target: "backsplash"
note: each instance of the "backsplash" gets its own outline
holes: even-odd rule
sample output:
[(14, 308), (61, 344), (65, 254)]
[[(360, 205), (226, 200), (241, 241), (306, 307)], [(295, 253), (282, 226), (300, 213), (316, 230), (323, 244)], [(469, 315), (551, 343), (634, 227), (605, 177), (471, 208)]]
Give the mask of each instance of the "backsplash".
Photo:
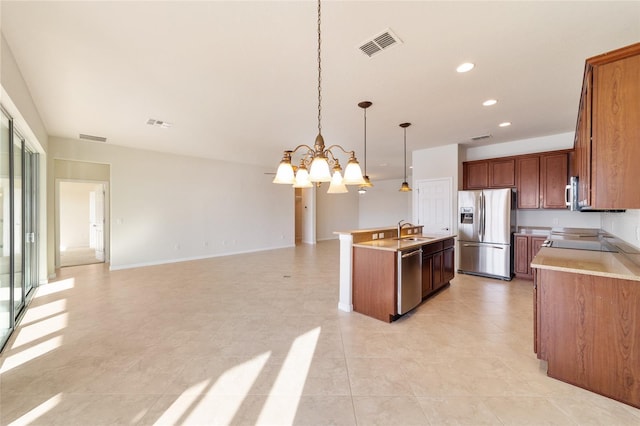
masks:
[(574, 212), (567, 210), (546, 210), (540, 209), (538, 210), (517, 210), (516, 213), (517, 226), (544, 227), (552, 227), (557, 226), (562, 227), (585, 228), (601, 228), (601, 213), (597, 212)]
[(628, 210), (624, 213), (601, 213), (601, 223), (600, 227), (604, 230), (623, 240), (629, 244), (637, 248), (640, 248), (640, 210)]

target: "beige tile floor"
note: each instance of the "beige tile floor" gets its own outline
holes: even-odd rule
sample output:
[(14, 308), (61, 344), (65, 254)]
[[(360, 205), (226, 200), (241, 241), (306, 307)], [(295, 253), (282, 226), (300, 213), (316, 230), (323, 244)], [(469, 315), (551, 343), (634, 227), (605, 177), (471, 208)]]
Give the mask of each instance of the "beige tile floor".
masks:
[(212, 425), (216, 424), (399, 425), (487, 424), (491, 425), (558, 424), (640, 425), (640, 410), (546, 377), (544, 365), (532, 354), (532, 283), (519, 280), (508, 282), (458, 275), (450, 286), (395, 323), (388, 324), (354, 313), (338, 312), (338, 243), (331, 241), (312, 246), (111, 272), (102, 264), (62, 269), (56, 282), (41, 287), (2, 356), (0, 421), (4, 424), (81, 425), (123, 424)]

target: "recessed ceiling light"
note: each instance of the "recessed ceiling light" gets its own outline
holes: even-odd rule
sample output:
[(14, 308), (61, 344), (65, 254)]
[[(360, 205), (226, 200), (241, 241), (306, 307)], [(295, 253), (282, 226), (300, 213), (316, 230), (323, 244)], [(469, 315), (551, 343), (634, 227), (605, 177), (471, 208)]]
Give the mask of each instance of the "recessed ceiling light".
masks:
[(459, 73), (463, 73), (467, 72), (471, 70), (475, 67), (475, 64), (467, 62), (460, 65), (456, 68), (456, 71)]
[(482, 105), (485, 106), (491, 106), (496, 104), (497, 102), (497, 100), (495, 99), (489, 99), (485, 101), (484, 101)]
[(511, 125), (513, 123), (509, 122), (503, 122), (499, 124), (499, 127), (507, 127)]

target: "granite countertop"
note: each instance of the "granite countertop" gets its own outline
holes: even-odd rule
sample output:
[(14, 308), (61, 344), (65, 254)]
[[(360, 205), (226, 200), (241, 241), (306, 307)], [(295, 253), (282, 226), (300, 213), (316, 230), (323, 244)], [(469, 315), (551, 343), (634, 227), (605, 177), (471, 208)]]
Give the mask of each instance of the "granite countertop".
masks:
[[(455, 237), (455, 235), (419, 235), (411, 235), (399, 240), (398, 239), (390, 238), (381, 239), (358, 243), (354, 243), (353, 246), (380, 250), (395, 251), (400, 251), (409, 250), (424, 245), (434, 243)], [(407, 238), (415, 238), (419, 241), (414, 241)]]
[(622, 253), (617, 253), (582, 250), (566, 249), (547, 247), (542, 247), (532, 261), (531, 265), (533, 268), (544, 269), (599, 276), (629, 280), (640, 281), (640, 266), (629, 257)]

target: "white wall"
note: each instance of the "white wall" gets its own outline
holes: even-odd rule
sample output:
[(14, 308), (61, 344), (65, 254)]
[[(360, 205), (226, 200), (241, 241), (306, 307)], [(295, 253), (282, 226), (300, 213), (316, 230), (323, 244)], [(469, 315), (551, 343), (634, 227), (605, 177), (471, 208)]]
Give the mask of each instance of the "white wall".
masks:
[(602, 213), (602, 218), (601, 227), (606, 231), (620, 238), (635, 247), (640, 249), (640, 237), (638, 229), (640, 228), (640, 210), (628, 210), (624, 213)]
[(566, 149), (572, 149), (574, 144), (574, 131), (564, 133), (540, 137), (526, 139), (490, 145), (478, 146), (466, 144), (461, 146), (461, 161), (471, 161), (484, 159), (526, 154)]
[(318, 242), (319, 241), (339, 238), (334, 232), (358, 229), (359, 225), (358, 222), (359, 202), (358, 195), (358, 186), (347, 186), (349, 193), (339, 194), (327, 194), (328, 183), (323, 183), (320, 188), (316, 188), (316, 198), (317, 216), (316, 229)]
[(358, 195), (359, 205), (359, 211), (358, 224), (357, 228), (361, 229), (387, 227), (394, 227), (399, 220), (411, 221), (411, 209), (412, 193), (398, 192), (402, 182), (401, 178), (393, 180), (377, 180), (372, 182), (374, 186), (367, 189), (366, 194)]
[[(450, 178), (453, 180), (453, 185), (454, 191), (458, 188), (459, 151), (458, 145), (453, 144), (427, 149), (414, 151), (412, 154), (413, 170), (413, 179), (412, 188), (415, 188), (417, 181), (425, 179)], [(416, 201), (417, 193), (414, 191), (413, 196), (412, 221), (417, 221)], [(457, 196), (454, 192), (454, 212), (457, 210)], [(457, 221), (453, 219), (454, 228), (454, 232), (457, 232)]]
[(285, 247), (294, 245), (294, 208), (292, 188), (286, 185), (273, 185), (271, 176), (263, 174), (269, 170), (260, 167), (125, 148), (107, 144), (53, 138), (49, 140), (50, 158), (107, 163), (111, 165), (111, 267), (114, 269)]

